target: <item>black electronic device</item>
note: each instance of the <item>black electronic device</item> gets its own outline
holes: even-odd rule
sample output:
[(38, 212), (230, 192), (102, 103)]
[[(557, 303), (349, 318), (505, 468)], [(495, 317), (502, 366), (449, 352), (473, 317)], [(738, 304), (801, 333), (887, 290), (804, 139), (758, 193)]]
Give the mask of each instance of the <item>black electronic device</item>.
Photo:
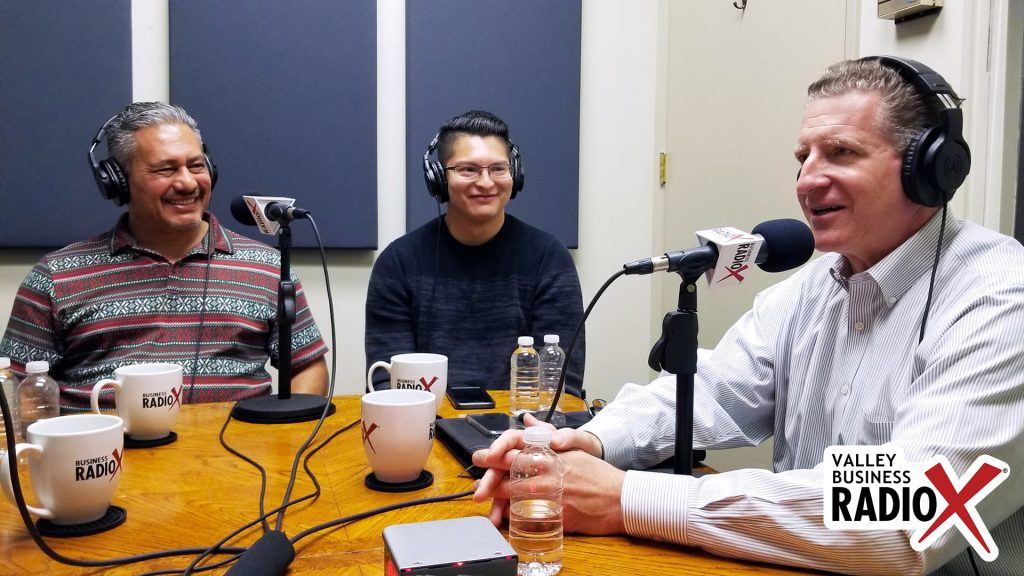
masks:
[(384, 575), (389, 576), (515, 576), (517, 572), (518, 556), (501, 534), (486, 518), (479, 516), (394, 525), (382, 529), (385, 552), (385, 564)]
[(446, 394), (449, 400), (455, 408), (460, 410), (494, 408), (495, 404), (494, 400), (486, 390), (480, 387), (470, 386), (448, 387)]
[[(435, 152), (442, 133), (438, 132), (433, 138), (423, 156), (423, 167), (426, 186), (429, 194), (440, 203), (446, 203), (450, 199), (448, 189), (447, 176), (444, 165), (438, 160), (431, 160), (431, 155)], [(511, 192), (510, 199), (514, 199), (525, 184), (525, 174), (519, 149), (511, 140), (506, 140), (509, 148), (509, 164), (513, 179), (513, 186)]]
[[(113, 116), (104, 123), (93, 138), (87, 155), (90, 168), (103, 198), (115, 202), (119, 207), (130, 203), (130, 192), (126, 170), (112, 157), (102, 160), (96, 160), (94, 153), (96, 146), (103, 140), (108, 126), (124, 112)], [(218, 175), (216, 166), (209, 156), (206, 145), (202, 142), (202, 149), (204, 158), (211, 181), (211, 191), (216, 184)]]
[(939, 125), (929, 128), (913, 138), (903, 156), (901, 178), (904, 192), (915, 203), (931, 207), (938, 207), (949, 201), (969, 173), (971, 162), (970, 150), (963, 136), (963, 115), (959, 105), (961, 100), (943, 77), (927, 66), (917, 61), (900, 57), (882, 56), (877, 58), (881, 64), (896, 71), (925, 98), (925, 103), (937, 111)]
[(471, 414), (466, 416), (466, 422), (475, 429), (486, 436), (493, 438), (497, 437), (507, 429), (515, 427), (517, 422), (516, 417), (506, 413), (494, 412), (489, 413), (477, 414)]
[[(506, 430), (514, 427), (523, 428), (522, 418), (505, 413), (491, 412), (479, 414), (470, 414), (465, 417), (467, 423), (482, 434), (492, 438), (496, 437)], [(589, 421), (593, 417), (587, 409), (560, 414), (561, 418), (553, 419), (552, 424), (559, 428), (577, 428)], [(541, 421), (547, 412), (543, 410), (532, 414)]]

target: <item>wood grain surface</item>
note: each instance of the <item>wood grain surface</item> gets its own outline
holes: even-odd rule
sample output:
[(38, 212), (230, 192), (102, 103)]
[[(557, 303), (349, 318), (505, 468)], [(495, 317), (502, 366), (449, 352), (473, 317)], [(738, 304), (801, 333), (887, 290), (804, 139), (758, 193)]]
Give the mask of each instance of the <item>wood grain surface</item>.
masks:
[[(124, 460), (124, 475), (113, 503), (129, 510), (126, 523), (103, 534), (71, 539), (46, 538), (50, 546), (60, 553), (76, 559), (100, 560), (175, 548), (205, 548), (259, 515), (260, 475), (254, 467), (224, 450), (217, 439), (232, 404), (185, 405), (175, 429), (179, 441), (164, 447), (128, 450)], [(309, 466), (321, 484), (321, 495), (287, 509), (283, 529), (290, 536), (315, 525), (385, 505), (472, 489), (473, 483), (440, 442), (436, 442), (426, 467), (435, 477), (434, 485), (414, 493), (388, 494), (371, 491), (362, 482), (369, 470), (363, 451), (359, 425), (337, 436), (310, 459)], [(486, 514), (489, 505), (466, 498), (396, 510), (319, 532), (299, 541), (289, 574), (375, 576), (383, 574), (382, 528), (394, 524)], [(802, 571), (718, 558), (696, 550), (625, 537), (565, 537), (564, 575), (798, 574)], [(192, 559), (187, 555), (110, 568), (77, 568), (54, 562), (37, 549), (13, 505), (5, 500), (0, 505), (0, 573), (21, 575), (50, 574), (89, 574), (134, 575), (157, 569), (184, 568)], [(232, 420), (224, 433), (227, 444), (266, 467), (268, 484), (265, 502), (268, 510), (281, 504), (294, 454), (313, 429), (314, 423), (275, 425), (248, 424)], [(312, 446), (359, 418), (359, 397), (335, 397), (338, 412), (326, 420)], [(292, 499), (314, 491), (312, 481), (300, 467)], [(228, 543), (242, 547), (254, 541), (262, 532), (258, 524)], [(20, 475), (30, 503), (36, 503), (23, 466)], [(441, 412), (448, 418), (469, 412), (455, 410), (445, 400)], [(507, 392), (493, 393), (500, 409), (507, 409)], [(582, 409), (579, 399), (568, 398), (567, 409)], [(224, 568), (203, 573), (223, 575)], [(277, 516), (268, 519), (272, 528)]]

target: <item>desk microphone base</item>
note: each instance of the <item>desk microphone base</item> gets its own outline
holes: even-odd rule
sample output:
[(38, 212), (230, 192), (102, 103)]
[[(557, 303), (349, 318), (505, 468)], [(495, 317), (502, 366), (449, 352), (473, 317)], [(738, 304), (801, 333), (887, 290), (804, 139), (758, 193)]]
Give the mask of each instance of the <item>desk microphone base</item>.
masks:
[(336, 407), (326, 398), (318, 395), (308, 394), (293, 394), (287, 399), (280, 399), (278, 395), (274, 394), (249, 399), (238, 402), (233, 409), (232, 415), (235, 419), (245, 422), (261, 424), (282, 424), (304, 422), (319, 419), (327, 406), (329, 416), (336, 411)]

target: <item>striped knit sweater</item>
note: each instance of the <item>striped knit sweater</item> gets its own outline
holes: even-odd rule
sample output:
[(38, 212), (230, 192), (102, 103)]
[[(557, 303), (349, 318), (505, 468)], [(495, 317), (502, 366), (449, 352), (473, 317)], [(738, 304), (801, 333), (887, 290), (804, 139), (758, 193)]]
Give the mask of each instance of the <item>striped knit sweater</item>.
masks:
[[(12, 368), (22, 376), (26, 361), (49, 360), (52, 376), (60, 383), (62, 412), (88, 409), (88, 396), (95, 381), (111, 377), (116, 367), (141, 362), (171, 362), (183, 365), (185, 387), (182, 399), (197, 402), (238, 400), (268, 393), (271, 379), (264, 366), (270, 357), (276, 365), (277, 343), (277, 288), (281, 255), (273, 248), (225, 229), (210, 215), (214, 248), (208, 260), (206, 238), (175, 265), (156, 253), (139, 247), (129, 233), (125, 214), (111, 231), (47, 254), (36, 264), (19, 288), (7, 329), (0, 346), (0, 356), (11, 356)], [(297, 298), (297, 318), (293, 328), (293, 370), (299, 370), (322, 356), (327, 351), (300, 286)], [(112, 402), (112, 393), (104, 392), (104, 403)], [(196, 362), (196, 339), (202, 341)], [(194, 375), (194, 390), (189, 391)]]

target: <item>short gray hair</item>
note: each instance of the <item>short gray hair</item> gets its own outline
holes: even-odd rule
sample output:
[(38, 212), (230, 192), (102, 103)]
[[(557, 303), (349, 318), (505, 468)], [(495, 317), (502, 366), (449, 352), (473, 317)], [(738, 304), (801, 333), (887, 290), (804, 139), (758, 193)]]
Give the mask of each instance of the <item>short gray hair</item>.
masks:
[(912, 84), (903, 78), (898, 71), (881, 63), (877, 57), (868, 57), (855, 60), (847, 60), (836, 63), (826, 68), (821, 77), (808, 86), (807, 103), (816, 99), (843, 95), (852, 92), (874, 92), (879, 94), (883, 105), (878, 114), (878, 126), (901, 154), (907, 149), (913, 138), (931, 127), (940, 123), (936, 112)]
[(201, 141), (201, 135), (196, 122), (185, 110), (180, 107), (162, 102), (135, 102), (126, 107), (108, 123), (106, 130), (107, 142), (109, 154), (117, 161), (125, 172), (129, 170), (137, 149), (136, 131), (149, 127), (170, 124), (183, 124), (189, 127)]

